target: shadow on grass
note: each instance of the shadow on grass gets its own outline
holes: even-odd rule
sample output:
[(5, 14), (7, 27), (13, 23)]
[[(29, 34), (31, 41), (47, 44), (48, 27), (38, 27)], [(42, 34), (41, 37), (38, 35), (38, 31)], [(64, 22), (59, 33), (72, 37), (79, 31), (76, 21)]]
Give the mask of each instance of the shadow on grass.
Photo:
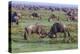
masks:
[[(40, 39), (34, 40), (30, 40), (18, 39), (14, 39), (11, 41), (18, 43), (40, 43), (47, 44), (51, 44), (64, 43), (70, 43), (68, 42), (64, 42), (64, 40), (56, 40), (58, 41), (54, 40), (50, 40), (52, 39), (44, 40), (42, 39), (38, 40)], [(77, 43), (77, 41), (71, 41), (73, 42), (69, 42), (72, 43)]]

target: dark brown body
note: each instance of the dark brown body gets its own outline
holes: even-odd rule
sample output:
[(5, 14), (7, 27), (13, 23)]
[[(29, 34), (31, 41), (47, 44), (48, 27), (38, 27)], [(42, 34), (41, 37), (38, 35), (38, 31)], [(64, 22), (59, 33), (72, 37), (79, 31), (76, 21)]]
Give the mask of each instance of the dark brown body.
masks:
[[(56, 22), (56, 23), (53, 24), (48, 34), (48, 37), (53, 38), (55, 38), (53, 36), (54, 34), (56, 39), (57, 37), (57, 33), (60, 33), (58, 32), (63, 33), (64, 33), (64, 39), (65, 41), (66, 39), (65, 38), (68, 38), (66, 37), (70, 38), (70, 34), (67, 27), (63, 24), (61, 23)], [(68, 36), (67, 35), (68, 33)]]

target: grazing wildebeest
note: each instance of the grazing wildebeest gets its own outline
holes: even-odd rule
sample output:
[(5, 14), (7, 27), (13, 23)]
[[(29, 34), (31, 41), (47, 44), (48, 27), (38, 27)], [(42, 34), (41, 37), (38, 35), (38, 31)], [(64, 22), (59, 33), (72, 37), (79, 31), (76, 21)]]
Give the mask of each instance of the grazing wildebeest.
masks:
[(78, 17), (76, 12), (74, 10), (67, 12), (66, 15), (67, 16), (69, 17), (67, 18), (73, 21), (77, 21)]
[(32, 19), (37, 18), (39, 21), (41, 18), (41, 17), (38, 13), (34, 12), (30, 15)]
[[(34, 25), (30, 25), (26, 27), (25, 27), (24, 31), (25, 29), (24, 34), (24, 39), (27, 40), (29, 38), (27, 37), (34, 33), (38, 34), (40, 38), (44, 38), (47, 34), (47, 32), (45, 30), (45, 26), (44, 25), (36, 24), (32, 24)], [(26, 36), (26, 34), (27, 34), (27, 35)]]
[(54, 8), (53, 7), (49, 7), (49, 9), (52, 13), (54, 10)]
[[(48, 33), (48, 37), (50, 38), (54, 38), (53, 34), (54, 36), (55, 34), (55, 38), (57, 38), (57, 33), (59, 32), (64, 33), (64, 38), (65, 42), (67, 40), (65, 39), (66, 37), (69, 41), (70, 38), (70, 34), (67, 27), (62, 23), (60, 22), (55, 22), (52, 26), (49, 32)], [(69, 36), (66, 35), (67, 33), (68, 35)], [(68, 38), (69, 38), (69, 39), (68, 39)]]
[(66, 12), (68, 16), (71, 16), (73, 14), (71, 13), (73, 12), (69, 11), (67, 12)]
[(78, 20), (78, 17), (73, 15), (68, 17), (71, 19), (69, 20), (76, 21)]
[(70, 10), (67, 8), (62, 8), (62, 11), (66, 13), (67, 12)]
[(60, 8), (56, 7), (55, 8), (56, 11), (60, 11)]
[(11, 14), (11, 21), (12, 23), (16, 23), (18, 26), (19, 22), (18, 20), (19, 20), (21, 16), (21, 14), (20, 13), (14, 12), (15, 13)]
[(34, 6), (33, 5), (33, 10), (35, 10), (35, 11), (39, 10), (39, 8)]
[(54, 20), (58, 20), (59, 22), (59, 18), (53, 14), (48, 18), (48, 22), (50, 22), (52, 20), (53, 21)]

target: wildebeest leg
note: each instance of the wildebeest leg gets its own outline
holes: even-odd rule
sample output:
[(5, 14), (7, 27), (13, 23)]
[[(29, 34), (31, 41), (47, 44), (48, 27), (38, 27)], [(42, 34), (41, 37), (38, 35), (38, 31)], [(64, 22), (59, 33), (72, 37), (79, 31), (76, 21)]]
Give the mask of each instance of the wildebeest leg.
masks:
[(16, 22), (17, 26), (19, 23), (17, 19)]
[(38, 20), (42, 19), (41, 18), (41, 16), (37, 16), (39, 17)]
[(66, 17), (66, 21), (69, 21), (69, 18), (71, 17), (67, 16)]
[(27, 40), (26, 33), (26, 31), (24, 31), (24, 39)]
[(57, 43), (57, 34), (55, 32), (54, 36), (55, 34), (55, 40)]
[(66, 31), (62, 32), (64, 33), (64, 37), (63, 41), (66, 42)]
[(39, 32), (38, 32), (41, 39), (42, 34)]
[(39, 36), (41, 36), (41, 28), (39, 26), (38, 31)]
[(57, 20), (59, 21), (60, 20), (58, 15)]
[(66, 18), (67, 21), (70, 21), (68, 20), (70, 19)]
[(30, 37), (32, 31), (30, 30), (28, 30), (28, 36), (27, 37), (29, 41)]
[(50, 22), (50, 19), (48, 17), (48, 22)]
[(69, 43), (71, 41), (70, 34), (67, 28), (67, 31), (66, 31), (68, 35), (68, 39), (67, 39)]
[(58, 21), (61, 19), (57, 18)]
[(40, 19), (43, 19), (41, 17), (40, 15)]

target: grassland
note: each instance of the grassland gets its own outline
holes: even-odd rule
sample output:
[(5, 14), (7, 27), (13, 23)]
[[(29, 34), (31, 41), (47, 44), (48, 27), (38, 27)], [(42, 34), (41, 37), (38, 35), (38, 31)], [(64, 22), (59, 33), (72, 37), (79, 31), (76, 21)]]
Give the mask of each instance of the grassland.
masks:
[[(77, 29), (77, 23), (79, 22), (73, 21), (66, 21), (66, 16), (65, 18), (64, 12), (60, 12), (59, 10), (59, 12), (57, 11), (53, 12), (45, 10), (42, 10), (36, 11), (37, 13), (41, 14), (42, 18), (42, 19), (38, 21), (37, 19), (33, 20), (28, 16), (30, 14), (35, 11), (28, 10), (18, 10), (12, 9), (13, 13), (14, 11), (18, 11), (21, 12), (22, 16), (20, 20), (19, 21), (19, 25), (18, 26), (14, 24), (12, 25), (11, 26), (11, 39), (12, 45), (11, 43), (12, 51), (13, 53), (24, 52), (29, 52), (44, 51), (51, 51), (60, 50), (73, 49), (77, 49), (78, 48), (77, 37), (78, 39), (77, 35), (77, 31), (78, 27)], [(27, 40), (24, 40), (23, 37), (24, 27), (30, 24), (35, 24), (36, 22), (40, 22), (39, 23), (47, 26), (46, 29), (47, 32), (48, 30), (49, 32), (50, 28), (55, 21), (51, 22), (47, 22), (49, 21), (47, 20), (50, 14), (52, 14), (53, 13), (59, 16), (60, 20), (68, 26), (69, 26), (71, 36), (72, 40), (71, 43), (66, 43), (62, 41), (63, 37), (63, 34), (58, 34), (58, 38), (57, 39), (59, 40), (55, 41), (55, 39), (52, 39), (52, 40), (47, 37), (42, 39), (39, 39), (38, 36), (40, 36), (36, 34), (32, 34), (29, 38), (31, 39)]]

